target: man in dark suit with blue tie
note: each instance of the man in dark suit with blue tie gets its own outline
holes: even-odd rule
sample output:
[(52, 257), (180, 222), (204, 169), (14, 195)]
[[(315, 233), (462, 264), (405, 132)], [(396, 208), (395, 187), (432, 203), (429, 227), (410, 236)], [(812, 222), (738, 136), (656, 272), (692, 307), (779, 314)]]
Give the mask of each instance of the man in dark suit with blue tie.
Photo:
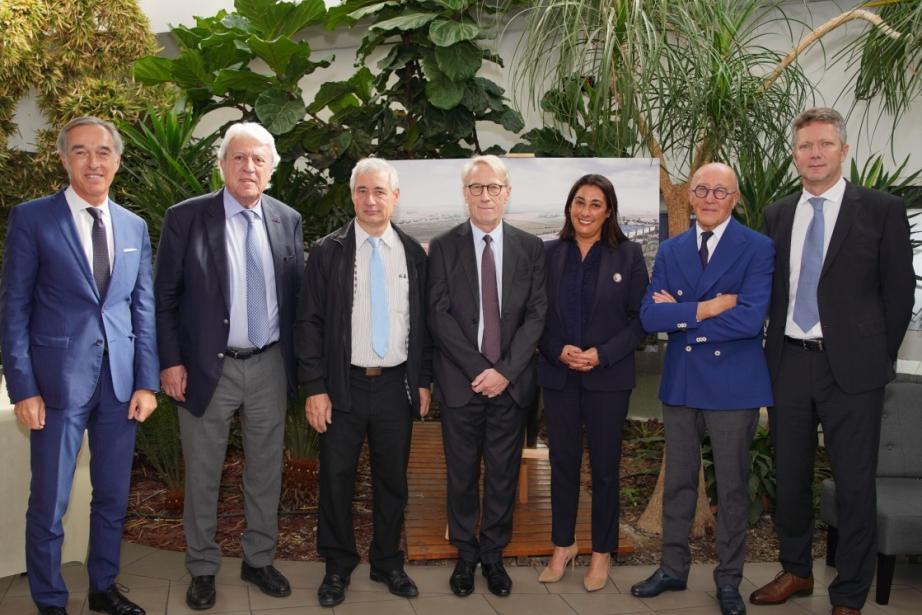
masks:
[(735, 221), (730, 215), (740, 196), (735, 172), (725, 164), (713, 163), (702, 166), (690, 180), (690, 202), (696, 214), (696, 226), (660, 245), (651, 282), (641, 306), (641, 320), (646, 330), (668, 332), (669, 340), (660, 388), (666, 435), (666, 455), (661, 566), (651, 577), (631, 587), (632, 595), (645, 598), (685, 588), (691, 561), (688, 539), (697, 504), (701, 441), (707, 431), (711, 438), (720, 507), (717, 520), (716, 539), (719, 562), (713, 574), (722, 615), (742, 615), (747, 610), (737, 588), (741, 582), (749, 504), (750, 445), (758, 423), (759, 408), (772, 403), (771, 386), (762, 344), (764, 322), (770, 298), (774, 251), (771, 240)]
[[(428, 292), (430, 329), (435, 348), (433, 367), (439, 396), (447, 472), (448, 525), (451, 544), (458, 549), (459, 559), (448, 584), (457, 596), (467, 596), (474, 590), (474, 572), (478, 561), (492, 594), (508, 597), (513, 583), (503, 567), (502, 551), (511, 539), (514, 501), (524, 435), (525, 410), (537, 393), (536, 348), (543, 331), (547, 306), (544, 250), (541, 240), (502, 221), (511, 190), (511, 181), (505, 164), (497, 156), (478, 156), (467, 162), (462, 172), (462, 188), (470, 219), (435, 238), (431, 243)], [(481, 460), (485, 468), (482, 516), (478, 490)], [(474, 532), (479, 520), (479, 536)]]
[(839, 541), (836, 556), (837, 575), (828, 588), (833, 615), (857, 615), (863, 606), (874, 576), (876, 553), (876, 470), (885, 384), (895, 377), (894, 363), (912, 313), (915, 283), (906, 207), (898, 197), (846, 183), (841, 170), (848, 153), (844, 119), (832, 108), (814, 108), (801, 113), (792, 123), (793, 160), (802, 180), (803, 190), (768, 207), (764, 215), (766, 233), (775, 240), (777, 251), (766, 349), (776, 400), (769, 414), (775, 457), (777, 489), (774, 522), (779, 537), (782, 572), (749, 597), (754, 604), (781, 604), (792, 596), (812, 593), (813, 475), (818, 425), (822, 425), (824, 442), (836, 485), (836, 508)]
[(124, 597), (115, 582), (118, 574), (121, 539), (128, 497), (136, 426), (155, 410), (159, 381), (151, 271), (151, 249), (145, 221), (108, 199), (109, 188), (120, 163), (123, 145), (117, 129), (110, 123), (90, 116), (69, 121), (58, 136), (58, 151), (69, 178), (69, 186), (57, 194), (21, 204), (11, 211), (0, 294), (0, 327), (5, 376), (18, 422), (31, 429), (31, 489), (27, 517), (27, 571), (32, 597), (42, 615), (65, 615), (68, 595), (60, 570), (63, 535), (62, 521), (70, 494), (77, 455), (87, 430), (91, 452), (90, 473), (92, 489), (89, 554), (89, 609), (117, 615), (143, 615), (144, 610)]
[(180, 405), (179, 418), (186, 472), (184, 527), (187, 542), (186, 565), (192, 578), (185, 598), (188, 607), (198, 610), (212, 608), (216, 599), (214, 577), (221, 563), (221, 550), (215, 541), (218, 497), (231, 420), (239, 412), (246, 462), (243, 483), (247, 528), (241, 538), (242, 553), (241, 578), (273, 597), (290, 595), (289, 581), (273, 566), (277, 537), (286, 394), (296, 391), (292, 330), (304, 259), (301, 217), (295, 210), (263, 193), (279, 160), (272, 135), (258, 123), (240, 122), (228, 128), (217, 154), (225, 187), (217, 192), (187, 200), (168, 209), (158, 250), (155, 279), (159, 352), (163, 390)]

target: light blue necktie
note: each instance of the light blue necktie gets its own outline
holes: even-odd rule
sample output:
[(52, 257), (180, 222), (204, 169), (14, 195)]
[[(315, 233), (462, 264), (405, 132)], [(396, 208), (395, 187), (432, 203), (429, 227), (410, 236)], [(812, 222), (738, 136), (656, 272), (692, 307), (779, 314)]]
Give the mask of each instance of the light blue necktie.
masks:
[(383, 358), (387, 353), (389, 345), (389, 326), (388, 309), (384, 267), (380, 252), (380, 237), (369, 237), (368, 240), (372, 247), (372, 252), (370, 263), (371, 314), (372, 318), (372, 347), (376, 355)]
[(823, 212), (824, 197), (811, 197), (809, 201), (814, 210), (812, 219), (807, 229), (802, 255), (800, 273), (798, 281), (793, 318), (795, 323), (805, 332), (809, 331), (819, 320), (817, 297), (817, 291), (823, 260), (824, 232), (825, 222)]
[(244, 214), (248, 222), (246, 236), (246, 292), (248, 335), (250, 342), (257, 348), (262, 348), (268, 343), (269, 339), (268, 306), (267, 306), (265, 277), (258, 248), (258, 233), (257, 226), (261, 221), (255, 211), (245, 210)]

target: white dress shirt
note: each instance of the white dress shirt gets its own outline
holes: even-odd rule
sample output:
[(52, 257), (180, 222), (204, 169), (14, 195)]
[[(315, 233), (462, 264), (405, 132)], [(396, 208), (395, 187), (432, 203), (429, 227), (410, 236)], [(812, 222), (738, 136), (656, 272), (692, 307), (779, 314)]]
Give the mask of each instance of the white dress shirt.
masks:
[(63, 192), (74, 221), (78, 238), (86, 256), (91, 275), (93, 270), (93, 254), (92, 231), (95, 220), (92, 214), (87, 211), (90, 207), (94, 207), (100, 214), (105, 227), (109, 260), (110, 275), (114, 262), (114, 237), (108, 199), (101, 206), (93, 206), (78, 195), (71, 185)]
[(785, 335), (800, 339), (820, 338), (824, 335), (819, 321), (808, 331), (803, 331), (794, 321), (794, 312), (804, 244), (808, 227), (813, 218), (814, 210), (808, 199), (818, 196), (825, 198), (823, 206), (824, 234), (823, 256), (824, 260), (827, 251), (844, 195), (846, 184), (845, 178), (841, 178), (824, 194), (814, 195), (804, 190), (796, 206), (791, 235), (790, 258), (789, 298), (785, 330)]
[(496, 271), (497, 290), (500, 312), (502, 311), (503, 267), (503, 224), (502, 220), (490, 233), (486, 233), (471, 222), (472, 234), (476, 258), (476, 266), (478, 278), (478, 292), (479, 314), (477, 338), (482, 346), (484, 323), (482, 299), (482, 281), (481, 277), (482, 265), (482, 257), (485, 245), (484, 236), (488, 234), (492, 237), (492, 247)]
[[(230, 326), (227, 344), (230, 348), (249, 349), (254, 347), (248, 336), (246, 262), (246, 240), (249, 223), (243, 206), (225, 189), (223, 199), (226, 220), (225, 231), (225, 244), (228, 268), (230, 305)], [(269, 322), (269, 344), (279, 340), (279, 325), (278, 300), (272, 252), (269, 243), (261, 201), (249, 210), (256, 213), (259, 223), (255, 225), (257, 232), (256, 241), (266, 284), (265, 288)]]
[(389, 323), (388, 350), (382, 358), (373, 351), (370, 266), (373, 248), (368, 240), (370, 236), (356, 220), (354, 226), (356, 244), (353, 305), (352, 309), (351, 364), (360, 367), (393, 367), (407, 361), (409, 337), (409, 283), (405, 250), (402, 242), (390, 223), (380, 238), (379, 249), (384, 271)]
[[(729, 217), (713, 229), (712, 228), (713, 234), (708, 240), (708, 262), (710, 261), (718, 244), (730, 221), (730, 217)], [(698, 251), (700, 252), (702, 239), (702, 233), (706, 231), (696, 222), (697, 240)]]

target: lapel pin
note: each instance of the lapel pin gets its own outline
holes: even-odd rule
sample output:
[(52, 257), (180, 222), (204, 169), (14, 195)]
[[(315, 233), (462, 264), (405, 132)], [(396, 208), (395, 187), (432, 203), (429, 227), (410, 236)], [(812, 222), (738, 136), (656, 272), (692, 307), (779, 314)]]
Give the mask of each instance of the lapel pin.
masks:
[(617, 273), (614, 273), (612, 277), (614, 282), (619, 284), (622, 280), (622, 276), (620, 273), (616, 272)]

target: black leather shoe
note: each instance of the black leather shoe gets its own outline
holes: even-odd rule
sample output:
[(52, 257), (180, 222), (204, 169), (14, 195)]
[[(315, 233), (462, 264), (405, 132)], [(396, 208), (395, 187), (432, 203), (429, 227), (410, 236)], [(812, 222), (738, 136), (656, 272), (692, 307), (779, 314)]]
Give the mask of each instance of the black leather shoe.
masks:
[(657, 596), (665, 591), (677, 591), (686, 589), (686, 582), (682, 581), (667, 574), (662, 568), (658, 568), (650, 577), (643, 581), (635, 584), (631, 588), (631, 594), (636, 597), (641, 598), (647, 598)]
[(50, 606), (37, 606), (39, 615), (69, 615), (64, 607)]
[(214, 575), (200, 575), (198, 576), (193, 576), (186, 594), (186, 603), (188, 607), (194, 610), (204, 610), (209, 609), (214, 606), (216, 598)]
[(122, 595), (117, 584), (113, 584), (105, 592), (90, 592), (88, 595), (88, 605), (90, 610), (98, 612), (103, 612), (113, 615), (145, 615), (145, 610)]
[(319, 604), (324, 607), (333, 607), (343, 602), (345, 597), (345, 590), (348, 586), (350, 582), (350, 577), (337, 574), (326, 573), (318, 590), (318, 596)]
[(377, 582), (386, 583), (390, 592), (395, 595), (406, 598), (418, 597), (418, 588), (411, 578), (406, 574), (405, 570), (399, 568), (385, 572), (372, 570), (370, 574), (370, 579)]
[(730, 586), (723, 586), (718, 589), (718, 597), (720, 608), (722, 615), (746, 615), (746, 608), (744, 602), (737, 588)]
[(241, 579), (255, 585), (264, 593), (273, 597), (286, 597), (290, 595), (291, 591), (288, 580), (276, 569), (271, 565), (258, 568), (250, 566), (244, 560), (241, 565)]
[(513, 582), (505, 570), (502, 560), (494, 563), (481, 563), (482, 574), (487, 580), (490, 592), (501, 597), (506, 597), (510, 594)]
[(455, 595), (461, 597), (465, 597), (471, 594), (474, 588), (474, 574), (476, 567), (476, 562), (467, 561), (460, 558), (456, 564), (449, 581), (450, 588)]

